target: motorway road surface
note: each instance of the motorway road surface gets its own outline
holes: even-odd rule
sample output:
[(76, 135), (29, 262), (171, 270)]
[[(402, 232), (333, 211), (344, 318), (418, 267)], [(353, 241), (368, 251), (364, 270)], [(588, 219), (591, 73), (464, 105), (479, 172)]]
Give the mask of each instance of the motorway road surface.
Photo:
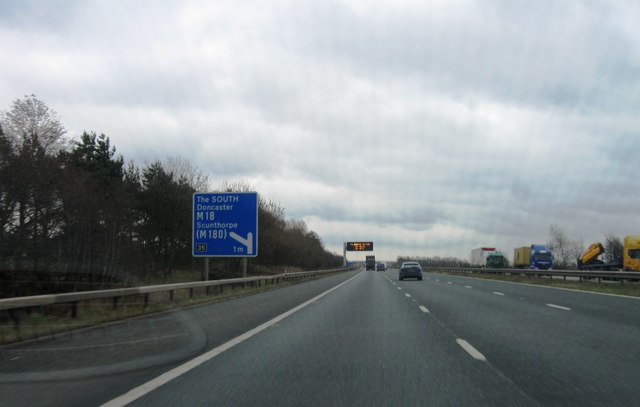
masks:
[(608, 405), (631, 406), (640, 403), (640, 300), (628, 298), (428, 273), (422, 281), (397, 281), (397, 269), (385, 272), (355, 271), (249, 296), (85, 330), (49, 339), (0, 348), (0, 401), (6, 406), (83, 406), (100, 405), (169, 406), (243, 406), (272, 405), (276, 406), (501, 405)]

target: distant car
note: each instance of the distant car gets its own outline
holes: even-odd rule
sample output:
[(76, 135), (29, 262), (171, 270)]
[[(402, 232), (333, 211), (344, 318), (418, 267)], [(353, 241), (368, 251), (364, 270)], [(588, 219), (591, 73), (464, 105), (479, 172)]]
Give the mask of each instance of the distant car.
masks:
[(399, 273), (399, 280), (401, 281), (407, 278), (415, 278), (418, 280), (422, 280), (422, 270), (420, 265), (416, 262), (406, 262), (402, 264)]
[(386, 265), (383, 263), (377, 263), (376, 268), (377, 271), (386, 271), (387, 269)]

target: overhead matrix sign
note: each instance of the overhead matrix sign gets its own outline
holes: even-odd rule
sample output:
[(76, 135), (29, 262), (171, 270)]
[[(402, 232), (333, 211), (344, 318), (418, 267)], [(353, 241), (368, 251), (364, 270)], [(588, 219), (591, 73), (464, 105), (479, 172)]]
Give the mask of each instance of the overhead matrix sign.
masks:
[(346, 251), (373, 251), (373, 242), (346, 242)]
[(233, 193), (194, 193), (193, 198), (193, 226), (192, 255), (199, 257), (257, 257), (258, 221), (257, 192), (235, 192)]

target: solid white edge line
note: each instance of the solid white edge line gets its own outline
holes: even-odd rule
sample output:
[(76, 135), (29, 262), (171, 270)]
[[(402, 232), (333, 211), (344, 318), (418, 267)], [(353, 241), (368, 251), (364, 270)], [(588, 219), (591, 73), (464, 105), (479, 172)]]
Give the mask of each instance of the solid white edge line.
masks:
[(420, 309), (425, 313), (429, 313), (429, 310), (424, 306), (419, 306)]
[(570, 308), (553, 304), (548, 303), (547, 306), (558, 309), (568, 311), (572, 310)]
[(164, 373), (157, 377), (102, 405), (102, 407), (117, 407), (124, 406), (138, 399), (185, 373), (212, 359), (225, 351), (246, 340), (284, 319), (339, 288), (343, 286), (362, 274), (360, 271), (358, 274), (324, 292), (278, 316), (260, 325), (193, 359), (171, 370)]
[(465, 340), (460, 338), (459, 337), (456, 341), (470, 356), (477, 360), (483, 361), (485, 362), (487, 361), (486, 357)]
[(494, 291), (493, 294), (501, 296), (504, 296), (505, 294), (501, 292)]

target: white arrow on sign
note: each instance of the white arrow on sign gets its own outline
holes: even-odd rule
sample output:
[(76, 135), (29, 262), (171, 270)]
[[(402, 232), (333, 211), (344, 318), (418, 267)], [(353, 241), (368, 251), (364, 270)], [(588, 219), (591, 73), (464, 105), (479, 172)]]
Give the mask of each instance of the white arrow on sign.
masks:
[(250, 255), (253, 253), (253, 236), (252, 232), (249, 232), (246, 239), (234, 232), (230, 232), (229, 234), (233, 239), (246, 246), (247, 248), (247, 254)]

